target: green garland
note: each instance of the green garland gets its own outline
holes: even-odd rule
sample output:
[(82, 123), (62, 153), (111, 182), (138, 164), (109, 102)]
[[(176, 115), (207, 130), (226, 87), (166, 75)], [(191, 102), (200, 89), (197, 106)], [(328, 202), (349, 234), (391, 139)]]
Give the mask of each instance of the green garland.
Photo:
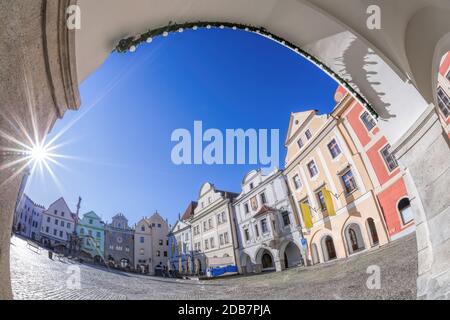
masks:
[(170, 33), (181, 32), (188, 29), (196, 30), (202, 28), (210, 29), (214, 28), (240, 30), (256, 33), (267, 37), (291, 49), (321, 68), (342, 85), (346, 90), (350, 92), (371, 112), (374, 117), (379, 118), (378, 114), (362, 95), (352, 88), (350, 84), (318, 59), (292, 43), (280, 37), (269, 32), (264, 27), (257, 27), (248, 25), (224, 22), (205, 22), (175, 23), (170, 22), (168, 26), (151, 30), (135, 37), (130, 37), (120, 40), (114, 51), (120, 53), (134, 52), (141, 43), (150, 42), (155, 38), (161, 36), (168, 36)]

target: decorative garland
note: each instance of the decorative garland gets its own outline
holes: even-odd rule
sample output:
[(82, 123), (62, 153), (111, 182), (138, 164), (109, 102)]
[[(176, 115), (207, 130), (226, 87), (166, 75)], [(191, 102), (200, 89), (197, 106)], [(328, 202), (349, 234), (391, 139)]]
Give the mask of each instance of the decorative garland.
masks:
[(130, 37), (120, 40), (114, 51), (120, 53), (135, 52), (141, 43), (151, 43), (154, 38), (161, 36), (166, 37), (171, 33), (181, 33), (188, 29), (195, 30), (202, 28), (210, 29), (214, 28), (225, 29), (241, 30), (258, 34), (273, 40), (294, 51), (319, 67), (332, 77), (358, 100), (362, 103), (364, 107), (370, 111), (375, 118), (379, 118), (378, 114), (362, 95), (352, 88), (352, 86), (338, 74), (332, 70), (318, 59), (292, 43), (282, 38), (267, 31), (265, 28), (248, 25), (224, 22), (206, 22), (174, 23), (170, 22), (168, 26), (155, 29), (134, 37)]

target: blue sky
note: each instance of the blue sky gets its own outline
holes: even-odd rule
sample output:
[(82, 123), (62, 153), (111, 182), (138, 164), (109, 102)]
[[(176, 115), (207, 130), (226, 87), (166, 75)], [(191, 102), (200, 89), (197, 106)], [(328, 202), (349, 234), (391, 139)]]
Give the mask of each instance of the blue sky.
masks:
[(157, 210), (174, 224), (179, 213), (183, 213), (190, 200), (196, 200), (201, 185), (206, 181), (214, 183), (218, 189), (239, 192), (243, 175), (258, 166), (240, 165), (228, 166), (175, 166), (171, 160), (171, 152), (176, 143), (171, 142), (171, 133), (178, 128), (193, 130), (193, 121), (202, 120), (204, 128), (231, 129), (280, 129), (280, 164), (284, 164), (284, 142), (291, 113), (315, 108), (323, 113), (330, 112), (334, 106), (333, 96), (338, 84), (313, 65), (285, 47), (255, 34), (230, 30), (198, 30), (156, 39), (150, 44), (141, 45), (135, 53), (112, 54), (104, 64), (81, 85), (82, 106), (78, 112), (68, 112), (64, 118), (57, 122), (51, 133), (52, 137), (68, 125), (73, 124), (57, 142), (66, 143), (57, 152), (74, 158), (58, 160), (65, 168), (53, 165), (52, 168), (61, 183), (59, 187), (47, 174), (43, 177), (36, 176), (28, 185), (27, 192), (35, 202), (47, 206), (63, 195), (73, 211), (79, 195), (82, 199), (81, 214), (93, 210), (107, 221), (118, 212), (125, 213), (132, 225), (144, 216), (148, 216)]

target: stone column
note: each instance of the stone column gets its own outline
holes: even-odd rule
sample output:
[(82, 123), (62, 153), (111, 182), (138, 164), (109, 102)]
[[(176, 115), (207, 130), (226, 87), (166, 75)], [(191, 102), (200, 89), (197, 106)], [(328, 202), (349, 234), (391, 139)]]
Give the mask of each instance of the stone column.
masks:
[(414, 211), (417, 232), (419, 272), (418, 285), (418, 297), (422, 299), (431, 299), (450, 298), (450, 196), (449, 188), (450, 184), (450, 149), (449, 140), (442, 127), (437, 114), (433, 105), (430, 105), (424, 113), (399, 143), (393, 147), (393, 152), (407, 173), (407, 183), (408, 191), (411, 196), (411, 204)]
[(65, 21), (66, 7), (76, 2), (69, 0), (1, 0), (0, 5), (0, 82), (0, 300), (12, 298), (10, 281), (9, 258), (11, 228), (14, 210), (21, 179), (21, 172), (26, 164), (21, 153), (12, 149), (25, 149), (22, 144), (32, 147), (33, 141), (41, 141), (50, 130), (57, 119), (62, 117), (67, 109), (77, 109), (80, 103), (79, 98), (75, 56), (75, 33), (67, 29)]

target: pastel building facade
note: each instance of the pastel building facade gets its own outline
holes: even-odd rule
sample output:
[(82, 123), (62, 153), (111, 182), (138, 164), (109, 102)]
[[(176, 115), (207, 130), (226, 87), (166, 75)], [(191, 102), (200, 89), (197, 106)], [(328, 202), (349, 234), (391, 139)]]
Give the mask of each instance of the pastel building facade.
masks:
[(105, 225), (105, 242), (104, 249), (105, 253), (104, 255), (106, 263), (113, 267), (126, 269), (130, 269), (134, 267), (134, 230), (129, 227), (127, 218), (123, 214), (119, 213), (113, 217), (111, 223)]
[(318, 115), (315, 110), (292, 113), (286, 143), (287, 151), (285, 175), (301, 220), (303, 234), (307, 244), (306, 259), (308, 264), (315, 264), (348, 257), (354, 254), (377, 246), (386, 244), (389, 240), (385, 223), (369, 176), (360, 155), (350, 142), (349, 137), (342, 133), (335, 118), (328, 115)]
[(218, 190), (211, 183), (205, 183), (200, 189), (198, 201), (198, 205), (191, 220), (192, 230), (194, 257), (194, 269), (196, 274), (206, 274), (210, 269), (226, 267), (238, 267), (239, 246), (236, 233), (236, 227), (232, 205), (232, 201), (237, 197), (237, 194)]
[(360, 155), (367, 171), (382, 212), (386, 225), (390, 239), (394, 240), (407, 235), (415, 231), (414, 214), (410, 202), (410, 197), (407, 190), (406, 175), (391, 152), (391, 145), (380, 129), (377, 120), (356, 100), (341, 87), (336, 92), (335, 99), (338, 103), (332, 115), (338, 120), (340, 129)]
[(172, 229), (169, 234), (169, 247), (170, 269), (178, 272), (181, 274), (190, 274), (195, 273), (193, 259), (193, 241), (191, 224), (190, 220), (192, 217), (197, 206), (197, 202), (191, 202), (185, 212), (183, 216), (179, 218)]
[(41, 233), (41, 243), (45, 245), (69, 247), (70, 242), (76, 230), (76, 225), (78, 221), (78, 218), (76, 214), (71, 212), (64, 198), (60, 198), (49, 206), (49, 208), (43, 212), (42, 217), (40, 235)]
[(168, 221), (161, 216), (157, 211), (148, 220), (148, 221), (152, 229), (152, 243), (151, 241), (152, 249), (152, 261), (154, 272), (159, 269), (167, 268), (169, 263), (169, 241), (168, 237), (170, 230), (169, 226)]
[(443, 58), (439, 72), (438, 79), (437, 98), (438, 96), (438, 113), (442, 124), (444, 128), (448, 138), (450, 138), (450, 53), (447, 53)]
[(280, 271), (291, 267), (295, 267), (303, 264), (302, 249), (302, 241), (303, 237), (298, 213), (293, 205), (288, 187), (283, 172), (277, 169), (265, 175), (261, 170), (254, 170), (247, 174), (242, 182), (242, 191), (233, 203), (238, 229), (237, 236), (239, 245), (240, 272), (244, 274), (275, 270)]
[(105, 231), (105, 225), (100, 218), (95, 212), (91, 211), (83, 215), (83, 217), (78, 223), (76, 228), (77, 232), (80, 242), (80, 249), (86, 258), (91, 259), (99, 263), (104, 261), (104, 253)]
[(150, 273), (153, 269), (152, 259), (153, 255), (152, 234), (152, 228), (150, 223), (147, 218), (143, 218), (137, 223), (135, 227), (134, 246), (135, 269), (142, 273), (146, 274)]
[(32, 200), (25, 194), (22, 194), (21, 198), (16, 209), (15, 226), (16, 233), (20, 235), (36, 241), (40, 241), (40, 235), (42, 216), (45, 209), (44, 207), (36, 203)]

